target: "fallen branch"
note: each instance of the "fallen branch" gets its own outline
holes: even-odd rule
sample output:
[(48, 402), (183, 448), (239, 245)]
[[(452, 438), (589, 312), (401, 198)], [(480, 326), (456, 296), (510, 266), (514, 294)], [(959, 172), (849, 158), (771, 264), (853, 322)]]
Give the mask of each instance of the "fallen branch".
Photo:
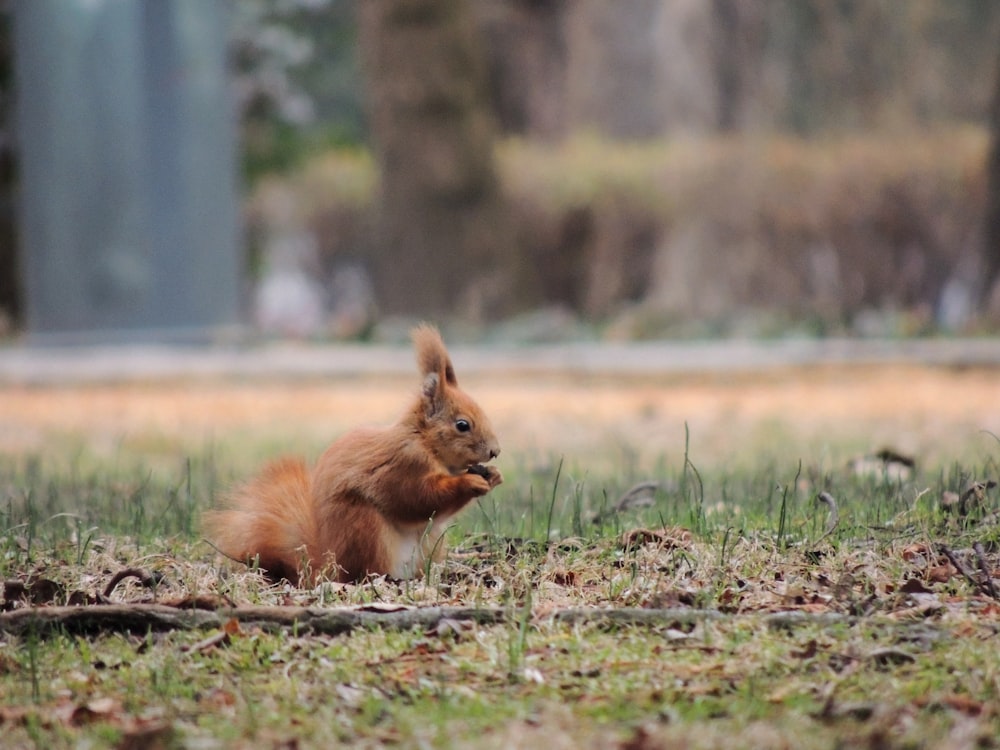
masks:
[(733, 616), (716, 610), (678, 608), (660, 609), (651, 609), (630, 607), (607, 609), (588, 607), (558, 610), (552, 615), (555, 622), (565, 624), (598, 624), (604, 626), (638, 625), (651, 626), (694, 625), (705, 621), (722, 619)]
[(357, 609), (324, 609), (301, 607), (250, 607), (220, 608), (214, 610), (182, 609), (156, 604), (32, 607), (0, 614), (0, 633), (47, 635), (62, 633), (86, 635), (114, 632), (129, 632), (143, 635), (150, 631), (199, 630), (223, 627), (228, 620), (235, 619), (244, 627), (256, 626), (266, 630), (293, 629), (300, 633), (336, 635), (363, 628), (381, 628), (399, 630), (436, 627), (442, 619), (469, 620), (482, 624), (491, 624), (504, 621), (507, 611), (497, 608), (487, 609), (452, 607), (404, 608), (388, 611)]
[[(213, 609), (183, 609), (160, 604), (135, 604), (131, 605), (63, 606), (30, 607), (0, 614), (0, 633), (44, 637), (57, 634), (88, 635), (122, 632), (144, 635), (152, 631), (227, 629), (234, 621), (243, 629), (255, 627), (268, 631), (292, 630), (305, 635), (338, 635), (360, 629), (408, 630), (415, 628), (431, 631), (450, 621), (471, 622), (483, 625), (518, 622), (521, 615), (509, 608), (426, 607), (422, 608), (320, 608), (267, 606), (253, 607), (220, 607)], [(535, 615), (540, 620), (550, 616), (553, 623), (568, 625), (587, 624), (605, 627), (673, 627), (684, 629), (705, 622), (758, 622), (772, 629), (791, 629), (804, 626), (854, 625), (867, 618), (833, 612), (813, 613), (799, 611), (728, 613), (707, 609), (667, 608), (663, 609), (582, 607), (559, 610), (549, 615)]]

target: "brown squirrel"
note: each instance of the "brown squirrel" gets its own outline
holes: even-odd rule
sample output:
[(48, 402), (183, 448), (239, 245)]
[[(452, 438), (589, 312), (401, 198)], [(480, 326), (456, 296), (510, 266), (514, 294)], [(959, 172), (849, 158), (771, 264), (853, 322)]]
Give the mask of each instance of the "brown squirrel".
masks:
[(438, 331), (425, 323), (411, 332), (422, 380), (421, 394), (397, 423), (386, 428), (359, 428), (345, 434), (330, 445), (310, 473), (302, 460), (285, 458), (268, 465), (260, 475), (228, 496), (225, 509), (207, 512), (203, 521), (208, 535), (221, 552), (231, 558), (249, 563), (254, 561), (274, 579), (312, 583), (322, 576), (342, 582), (357, 581), (372, 573), (402, 580), (419, 573), (428, 559), (441, 560), (444, 553), (442, 536), (450, 519), (474, 498), (484, 495), (503, 481), (499, 469), (483, 464), (499, 455), (500, 447), (489, 420), (478, 405), (458, 387), (453, 365)]

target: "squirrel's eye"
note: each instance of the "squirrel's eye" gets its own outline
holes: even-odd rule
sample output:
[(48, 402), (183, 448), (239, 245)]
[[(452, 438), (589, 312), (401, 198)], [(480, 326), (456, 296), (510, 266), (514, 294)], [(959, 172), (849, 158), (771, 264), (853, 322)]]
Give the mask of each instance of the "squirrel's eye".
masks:
[(463, 419), (458, 419), (455, 424), (456, 429), (460, 432), (468, 432), (471, 428), (470, 424), (467, 420)]

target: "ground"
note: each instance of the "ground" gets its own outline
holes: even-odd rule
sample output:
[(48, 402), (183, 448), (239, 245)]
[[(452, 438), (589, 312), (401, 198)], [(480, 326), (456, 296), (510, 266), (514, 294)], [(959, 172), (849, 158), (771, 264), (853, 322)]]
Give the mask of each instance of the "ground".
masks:
[[(772, 747), (993, 748), (1000, 725), (1000, 655), (991, 645), (1000, 629), (994, 572), (1000, 565), (995, 489), (981, 485), (962, 512), (946, 506), (948, 494), (996, 477), (1000, 427), (1000, 378), (992, 367), (904, 361), (691, 369), (468, 367), (455, 355), (460, 381), (492, 416), (503, 446), (504, 485), (462, 515), (447, 562), (413, 581), (293, 589), (219, 557), (200, 537), (197, 518), (223, 488), (282, 452), (315, 457), (328, 441), (352, 425), (392, 421), (418, 389), (408, 365), (346, 372), (136, 373), (9, 379), (1, 384), (0, 563), (5, 584), (0, 626), (0, 721), (12, 746), (308, 747), (401, 745), (439, 747)], [(121, 604), (127, 617), (176, 615), (192, 602), (219, 615), (196, 628), (144, 624), (90, 629), (22, 627), (29, 602), (52, 615), (59, 604), (90, 604), (95, 618), (109, 618)], [(360, 627), (347, 634), (306, 629), (315, 612), (359, 606), (375, 617), (445, 608), (437, 625)], [(886, 447), (916, 459), (917, 471), (901, 476), (854, 460)], [(651, 506), (606, 515), (625, 489), (645, 479), (660, 482)], [(835, 495), (840, 515), (814, 500), (820, 490)], [(495, 618), (477, 624), (460, 614), (471, 609)], [(299, 625), (274, 627), (294, 615)]]

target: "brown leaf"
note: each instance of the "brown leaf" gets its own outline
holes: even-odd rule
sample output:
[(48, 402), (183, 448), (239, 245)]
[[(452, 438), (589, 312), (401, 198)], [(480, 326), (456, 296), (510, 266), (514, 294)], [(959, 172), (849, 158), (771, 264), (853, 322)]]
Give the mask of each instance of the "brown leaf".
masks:
[(558, 569), (552, 573), (552, 579), (555, 584), (562, 586), (575, 586), (577, 578), (575, 571), (563, 569)]
[(951, 564), (946, 564), (929, 567), (926, 572), (927, 580), (934, 583), (946, 583), (959, 573)]
[(840, 600), (847, 598), (853, 594), (853, 590), (855, 583), (855, 577), (850, 571), (845, 571), (838, 579), (833, 589), (833, 595), (835, 599)]
[(199, 705), (209, 710), (216, 711), (226, 708), (230, 708), (236, 704), (236, 696), (231, 692), (220, 688), (216, 688), (204, 694), (199, 701)]
[(68, 722), (71, 726), (78, 727), (98, 721), (104, 721), (121, 713), (122, 705), (119, 700), (108, 697), (93, 699), (85, 704), (76, 706), (69, 715)]
[(928, 589), (920, 579), (914, 578), (910, 578), (903, 583), (899, 590), (904, 593), (933, 593), (932, 589)]
[[(904, 547), (901, 553), (902, 559), (908, 562), (912, 562), (916, 560), (927, 560), (934, 554), (929, 545), (921, 543), (915, 543)], [(956, 494), (955, 501), (958, 499)]]
[(680, 527), (664, 527), (660, 529), (653, 529), (641, 528), (628, 531), (622, 535), (622, 547), (629, 548), (649, 544), (657, 544), (667, 549), (684, 548), (691, 542), (691, 531)]
[(37, 606), (52, 604), (63, 598), (64, 589), (58, 582), (49, 579), (39, 578), (28, 582), (13, 580), (4, 582), (3, 586), (4, 598), (6, 602), (22, 601)]
[(932, 697), (924, 695), (914, 700), (914, 704), (922, 708), (940, 706), (973, 717), (980, 716), (985, 710), (985, 704), (968, 696), (956, 694)]
[(792, 649), (789, 653), (793, 658), (806, 659), (815, 657), (818, 651), (818, 645), (816, 639), (812, 639), (801, 649)]
[(4, 706), (0, 705), (0, 726), (7, 724), (18, 726), (26, 724), (29, 718), (36, 715), (36, 710), (34, 707), (18, 706)]
[(663, 750), (666, 746), (663, 742), (656, 740), (646, 727), (641, 726), (636, 728), (632, 736), (619, 745), (620, 750)]

